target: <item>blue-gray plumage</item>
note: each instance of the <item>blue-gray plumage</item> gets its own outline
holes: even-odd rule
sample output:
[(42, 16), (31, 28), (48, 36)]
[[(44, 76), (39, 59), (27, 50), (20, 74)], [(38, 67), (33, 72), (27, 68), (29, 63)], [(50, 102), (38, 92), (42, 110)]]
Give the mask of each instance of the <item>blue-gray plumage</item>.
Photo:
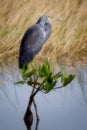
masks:
[(22, 39), (20, 47), (19, 56), (19, 68), (20, 68), (22, 69), (24, 64), (26, 64), (32, 61), (36, 54), (38, 54), (42, 47), (49, 37), (51, 32), (51, 25), (48, 20), (48, 16), (43, 16), (41, 17), (40, 17), (36, 24), (35, 24), (28, 29), (25, 33)]

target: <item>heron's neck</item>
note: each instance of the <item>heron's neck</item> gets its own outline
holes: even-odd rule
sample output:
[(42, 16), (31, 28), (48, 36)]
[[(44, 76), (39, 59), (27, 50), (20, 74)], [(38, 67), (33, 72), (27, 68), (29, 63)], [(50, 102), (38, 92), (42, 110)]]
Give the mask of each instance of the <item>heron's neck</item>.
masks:
[(40, 29), (44, 37), (46, 37), (46, 31), (43, 24), (42, 26), (41, 24)]

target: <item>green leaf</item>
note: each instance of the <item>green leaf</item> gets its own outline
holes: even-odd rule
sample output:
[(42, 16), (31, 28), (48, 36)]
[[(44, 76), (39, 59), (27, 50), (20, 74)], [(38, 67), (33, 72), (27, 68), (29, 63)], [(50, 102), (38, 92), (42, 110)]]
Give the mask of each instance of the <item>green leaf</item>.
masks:
[(46, 71), (46, 66), (44, 64), (41, 69), (41, 72), (44, 74), (46, 74), (47, 70)]
[(45, 64), (46, 68), (46, 72), (49, 73), (50, 73), (51, 69), (50, 70), (50, 65), (47, 60)]
[(25, 84), (25, 81), (20, 81), (15, 83), (16, 84), (21, 84), (21, 85)]
[(26, 83), (31, 86), (33, 85), (31, 84), (35, 84), (31, 81), (33, 80), (30, 80)]
[(64, 83), (64, 75), (62, 75), (61, 78), (61, 83)]
[(28, 68), (28, 64), (24, 64), (23, 67), (23, 72), (25, 73), (26, 72)]
[(41, 72), (41, 64), (38, 69), (39, 75), (40, 77), (44, 77), (43, 76)]
[(53, 82), (52, 73), (50, 71), (49, 75), (46, 76), (46, 80), (48, 83), (52, 83)]
[(53, 76), (53, 79), (57, 79), (63, 75), (61, 74), (63, 73), (59, 72)]
[(46, 68), (44, 64), (41, 66), (39, 66), (38, 72), (39, 70), (39, 75), (41, 78), (45, 76), (46, 74)]
[(33, 74), (34, 76), (37, 71), (38, 70), (34, 69), (32, 70), (28, 73), (28, 77), (32, 76)]
[(53, 79), (52, 74), (52, 72), (50, 72), (48, 76), (47, 74), (47, 78), (46, 76), (44, 84), (44, 90), (47, 92), (51, 92), (49, 91), (53, 90), (54, 86), (55, 87), (57, 80)]
[(51, 72), (49, 63), (47, 62), (42, 65), (40, 65), (38, 70), (39, 72), (39, 76), (42, 77), (46, 76)]
[(27, 74), (26, 73), (28, 69), (28, 65), (26, 64), (23, 65), (22, 74), (22, 78), (25, 79), (27, 78)]
[(69, 84), (75, 77), (76, 76), (71, 74), (63, 78), (63, 86), (65, 86)]
[(51, 89), (52, 91), (55, 86), (57, 81), (55, 81), (51, 83), (46, 82), (48, 83), (44, 84), (44, 89), (47, 93), (51, 91)]

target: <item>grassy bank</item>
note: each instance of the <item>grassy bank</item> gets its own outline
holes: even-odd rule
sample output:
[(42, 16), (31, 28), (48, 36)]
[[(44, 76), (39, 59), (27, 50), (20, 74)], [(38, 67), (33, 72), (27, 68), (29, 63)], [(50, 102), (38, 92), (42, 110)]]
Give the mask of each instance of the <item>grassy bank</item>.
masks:
[(30, 26), (35, 23), (40, 16), (44, 14), (48, 15), (52, 17), (59, 18), (63, 19), (63, 22), (60, 23), (56, 22), (52, 23), (52, 33), (49, 40), (47, 42), (41, 52), (36, 58), (36, 60), (42, 59), (43, 58), (48, 57), (48, 59), (54, 62), (54, 61), (58, 61), (60, 63), (74, 63), (78, 61), (79, 61), (84, 64), (87, 64), (87, 0), (61, 0), (49, 0), (51, 1), (45, 0), (19, 0), (21, 1), (15, 0), (0, 0), (0, 63), (2, 63), (6, 61), (12, 62), (18, 59), (18, 53), (21, 39), (26, 29)]

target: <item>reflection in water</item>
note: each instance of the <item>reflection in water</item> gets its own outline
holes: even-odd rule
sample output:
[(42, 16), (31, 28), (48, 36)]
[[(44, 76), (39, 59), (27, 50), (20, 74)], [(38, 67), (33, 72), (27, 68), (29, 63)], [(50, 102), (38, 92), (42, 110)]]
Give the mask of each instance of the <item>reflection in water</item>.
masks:
[[(32, 104), (30, 104), (31, 100), (31, 98), (29, 98), (29, 101), (27, 109), (24, 116), (24, 121), (26, 125), (27, 129), (27, 130), (31, 130), (31, 128), (33, 124), (33, 113), (31, 109), (31, 106)], [(32, 101), (33, 104), (35, 109), (36, 117), (36, 123), (35, 130), (38, 130), (39, 122), (39, 118), (37, 106), (35, 102), (35, 101), (34, 97)]]
[(28, 105), (26, 111), (24, 115), (24, 121), (26, 125), (27, 129), (27, 130), (31, 130), (31, 128), (33, 124), (33, 113), (31, 108), (33, 104), (34, 105), (36, 116), (37, 121), (36, 122), (36, 129), (34, 130), (37, 130), (39, 122), (39, 117), (38, 113), (37, 104), (36, 104), (34, 96), (35, 92), (35, 88), (33, 86), (31, 94), (29, 98)]
[[(55, 91), (52, 92), (47, 95), (45, 95), (41, 93), (36, 96), (36, 99), (35, 97), (38, 106), (40, 118), (40, 122), (38, 130), (64, 130), (86, 130), (87, 128), (87, 122), (86, 124), (87, 116), (87, 107), (85, 102), (87, 99), (87, 67), (84, 67), (80, 65), (75, 66), (77, 67), (71, 68), (73, 67), (58, 66), (57, 70), (62, 70), (62, 69), (67, 71), (70, 73), (75, 73), (76, 75), (76, 77), (74, 81), (66, 88), (65, 88)], [(4, 66), (0, 67), (0, 114), (0, 129), (5, 130), (26, 130), (26, 127), (23, 121), (23, 119), (27, 106), (29, 98), (31, 92), (31, 88), (28, 88), (26, 85), (22, 86), (20, 85), (16, 86), (15, 87), (14, 82), (19, 81), (21, 77), (19, 71), (15, 69), (14, 71), (15, 66), (9, 65), (6, 66), (8, 67)], [(35, 112), (34, 115), (34, 124), (32, 128), (32, 130), (35, 130), (35, 123), (39, 123), (38, 122), (36, 122)], [(32, 107), (33, 113), (34, 111), (34, 107)], [(58, 81), (58, 85), (60, 84)]]
[(35, 100), (33, 100), (34, 108), (35, 108), (36, 118), (36, 123), (35, 130), (39, 130), (39, 123), (40, 119), (38, 114), (37, 103), (36, 105)]
[(33, 114), (30, 108), (28, 107), (26, 112), (24, 116), (24, 121), (26, 125), (27, 129), (27, 130), (31, 130), (31, 127), (33, 123)]

